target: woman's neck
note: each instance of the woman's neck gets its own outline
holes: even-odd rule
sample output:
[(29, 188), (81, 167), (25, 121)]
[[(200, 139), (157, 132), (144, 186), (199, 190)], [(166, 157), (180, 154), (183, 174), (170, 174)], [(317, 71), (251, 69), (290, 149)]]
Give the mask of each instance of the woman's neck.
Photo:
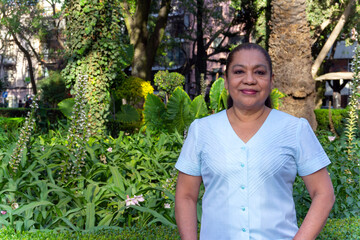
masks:
[(234, 106), (229, 109), (228, 108), (228, 113), (233, 120), (243, 122), (247, 122), (260, 121), (268, 116), (268, 114), (272, 110), (264, 105), (263, 106), (257, 109), (253, 109), (249, 110), (245, 109), (241, 109), (237, 108)]

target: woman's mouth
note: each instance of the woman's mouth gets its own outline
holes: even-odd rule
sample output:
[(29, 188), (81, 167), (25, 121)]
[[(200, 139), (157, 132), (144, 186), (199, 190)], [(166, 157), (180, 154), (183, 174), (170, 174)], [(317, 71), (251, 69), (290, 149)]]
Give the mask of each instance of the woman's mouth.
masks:
[(239, 90), (244, 94), (252, 95), (257, 93), (257, 91), (252, 89), (241, 89), (243, 90)]

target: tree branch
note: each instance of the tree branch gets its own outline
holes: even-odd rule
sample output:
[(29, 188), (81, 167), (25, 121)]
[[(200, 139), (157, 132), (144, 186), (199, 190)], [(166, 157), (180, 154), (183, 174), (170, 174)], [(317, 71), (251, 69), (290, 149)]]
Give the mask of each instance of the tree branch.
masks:
[(341, 16), (332, 32), (326, 42), (316, 59), (313, 64), (311, 72), (313, 79), (316, 75), (322, 63), (331, 47), (340, 33), (346, 22), (348, 18), (351, 14), (353, 5), (356, 3), (356, 0), (350, 0), (344, 12)]

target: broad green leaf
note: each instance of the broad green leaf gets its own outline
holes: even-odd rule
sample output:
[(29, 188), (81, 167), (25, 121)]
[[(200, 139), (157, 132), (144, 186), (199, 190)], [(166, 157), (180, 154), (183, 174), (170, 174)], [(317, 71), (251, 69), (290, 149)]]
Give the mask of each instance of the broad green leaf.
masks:
[(58, 106), (60, 110), (66, 117), (70, 119), (72, 115), (73, 107), (75, 104), (74, 98), (69, 98), (65, 99), (59, 103), (58, 102)]
[(222, 95), (223, 91), (225, 88), (224, 83), (224, 79), (222, 78), (218, 78), (213, 84), (210, 90), (210, 95), (209, 93), (210, 101), (210, 108), (216, 112), (219, 112), (221, 108), (221, 102), (223, 97)]
[(116, 113), (116, 118), (121, 122), (126, 123), (130, 123), (135, 122), (140, 120), (140, 116), (138, 112), (133, 106), (129, 105), (122, 105), (120, 111)]
[(165, 105), (159, 97), (153, 94), (148, 94), (145, 100), (144, 109), (144, 118), (146, 126), (147, 126), (151, 129), (158, 130), (164, 129), (165, 123), (165, 118), (166, 110)]
[(200, 96), (195, 97), (191, 103), (191, 108), (192, 114), (193, 114), (195, 118), (200, 118), (205, 116), (209, 113), (208, 112), (207, 108), (206, 103), (203, 96), (202, 95), (198, 95)]
[(171, 95), (167, 104), (167, 118), (169, 121), (168, 125), (168, 129), (173, 132), (174, 129), (181, 133), (189, 126), (194, 119), (194, 115), (191, 112), (191, 102), (190, 98), (186, 92), (181, 88), (177, 87)]

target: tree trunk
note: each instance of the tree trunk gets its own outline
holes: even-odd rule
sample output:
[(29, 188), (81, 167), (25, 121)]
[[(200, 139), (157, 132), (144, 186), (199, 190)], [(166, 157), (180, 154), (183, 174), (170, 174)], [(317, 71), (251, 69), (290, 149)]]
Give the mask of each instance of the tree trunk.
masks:
[(167, 22), (168, 14), (170, 11), (170, 6), (171, 0), (162, 0), (156, 23), (155, 30), (151, 33), (148, 32), (148, 19), (150, 12), (151, 0), (138, 0), (134, 16), (133, 17), (129, 11), (130, 8), (126, 0), (121, 3), (124, 13), (126, 26), (130, 36), (130, 42), (134, 47), (134, 55), (132, 65), (131, 75), (149, 81), (151, 80), (151, 70), (155, 60), (157, 49), (163, 37)]
[(18, 39), (15, 34), (11, 32), (11, 34), (15, 42), (18, 47), (23, 53), (24, 54), (26, 59), (28, 63), (29, 71), (30, 80), (32, 87), (33, 94), (35, 95), (37, 94), (37, 90), (34, 73), (33, 70), (33, 66), (31, 56), (28, 50), (27, 50), (23, 47)]
[(317, 124), (314, 112), (315, 104), (315, 82), (311, 75), (311, 67), (312, 63), (311, 50), (311, 41), (310, 30), (306, 16), (306, 0), (272, 0), (272, 6), (271, 31), (269, 42), (269, 53), (272, 58), (275, 77), (274, 86), (287, 95), (287, 97), (283, 98), (283, 103), (280, 109), (297, 117), (302, 117), (308, 120), (313, 129), (316, 129)]
[(204, 79), (206, 79), (207, 61), (207, 55), (204, 44), (203, 22), (203, 16), (204, 0), (197, 0), (197, 12), (196, 16), (197, 20), (197, 32), (196, 30), (197, 38), (197, 54), (195, 64), (196, 90), (194, 94), (199, 95), (201, 91), (201, 74), (204, 74)]

